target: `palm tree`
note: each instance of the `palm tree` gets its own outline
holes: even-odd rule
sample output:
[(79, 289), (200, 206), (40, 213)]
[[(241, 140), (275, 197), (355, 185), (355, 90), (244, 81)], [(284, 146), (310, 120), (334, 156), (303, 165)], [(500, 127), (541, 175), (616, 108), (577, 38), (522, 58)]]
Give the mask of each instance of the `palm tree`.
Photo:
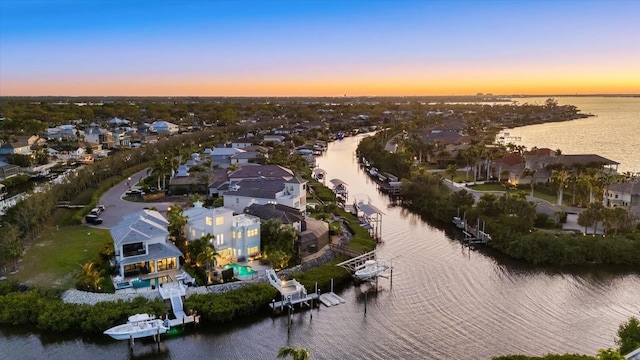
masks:
[(78, 280), (78, 287), (84, 290), (95, 291), (100, 289), (99, 285), (102, 279), (100, 272), (97, 268), (96, 264), (92, 262), (89, 262), (82, 265), (81, 270), (76, 276)]
[(153, 174), (157, 176), (157, 180), (158, 188), (161, 188), (160, 184), (160, 180), (162, 177), (162, 189), (166, 188), (166, 175), (171, 169), (171, 164), (166, 157), (160, 156), (156, 158), (154, 163), (146, 175)]
[(589, 203), (593, 203), (594, 199), (594, 189), (599, 188), (602, 182), (601, 178), (601, 174), (599, 169), (593, 168), (586, 168), (586, 172), (583, 176), (585, 182), (589, 189)]
[(534, 196), (535, 176), (536, 170), (525, 168), (521, 176), (524, 177), (531, 177), (530, 183), (531, 189), (531, 197), (535, 197)]
[(290, 357), (294, 360), (310, 360), (310, 353), (307, 349), (301, 348), (297, 348), (287, 346), (281, 347), (278, 351), (277, 358), (285, 358)]
[(203, 186), (204, 190), (208, 197), (209, 190), (209, 187), (214, 178), (212, 174), (207, 171), (203, 171), (198, 173), (198, 180)]
[(491, 175), (491, 167), (493, 160), (498, 158), (498, 157), (501, 153), (501, 152), (500, 148), (492, 147), (488, 149), (487, 156), (487, 169), (486, 178), (487, 182), (490, 179)]
[(186, 240), (184, 234), (184, 228), (187, 223), (187, 217), (183, 215), (183, 209), (177, 204), (173, 204), (167, 211), (167, 219), (169, 222), (168, 230), (171, 237), (172, 236), (174, 241), (179, 247), (183, 245), (183, 241)]
[(216, 256), (218, 255), (213, 244), (213, 240), (215, 239), (215, 236), (211, 234), (207, 234), (203, 236), (198, 240), (204, 243), (204, 247), (200, 253), (196, 257), (196, 261), (199, 265), (204, 264), (206, 269), (207, 277), (207, 282), (210, 283), (211, 281), (211, 269), (215, 266)]
[(551, 176), (552, 182), (556, 184), (558, 188), (557, 193), (557, 205), (561, 207), (563, 199), (563, 192), (566, 185), (571, 175), (565, 170), (553, 170)]
[(453, 185), (455, 176), (457, 175), (457, 165), (455, 164), (449, 164), (445, 172), (450, 178), (452, 186)]

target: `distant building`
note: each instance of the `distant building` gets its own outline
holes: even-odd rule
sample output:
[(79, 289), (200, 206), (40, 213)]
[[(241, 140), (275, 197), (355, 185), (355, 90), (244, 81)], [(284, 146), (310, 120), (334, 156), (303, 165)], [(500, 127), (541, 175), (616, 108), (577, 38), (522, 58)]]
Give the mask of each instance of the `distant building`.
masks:
[(178, 125), (165, 121), (156, 121), (151, 124), (151, 128), (156, 132), (158, 133), (175, 134), (179, 132), (179, 128)]

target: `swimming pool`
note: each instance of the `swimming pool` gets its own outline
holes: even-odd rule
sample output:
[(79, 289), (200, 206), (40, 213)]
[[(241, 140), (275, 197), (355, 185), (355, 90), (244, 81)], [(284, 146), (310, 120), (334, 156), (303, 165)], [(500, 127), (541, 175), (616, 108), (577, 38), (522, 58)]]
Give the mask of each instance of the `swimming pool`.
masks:
[(234, 269), (234, 273), (237, 276), (243, 277), (253, 275), (257, 273), (258, 272), (254, 270), (249, 266), (240, 265), (235, 263), (225, 265), (221, 268), (224, 270), (230, 269), (230, 268)]
[(136, 278), (129, 281), (125, 281), (119, 282), (115, 284), (115, 289), (119, 290), (128, 288), (139, 289), (150, 287), (156, 287), (161, 286), (165, 283), (171, 282), (171, 278), (166, 275), (160, 277), (149, 279), (142, 279)]

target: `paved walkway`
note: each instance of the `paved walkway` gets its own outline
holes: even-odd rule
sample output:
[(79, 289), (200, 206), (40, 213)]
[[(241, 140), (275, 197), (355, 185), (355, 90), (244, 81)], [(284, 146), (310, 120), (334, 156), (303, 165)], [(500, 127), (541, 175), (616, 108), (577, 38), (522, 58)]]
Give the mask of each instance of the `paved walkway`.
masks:
[(146, 208), (154, 207), (160, 212), (166, 214), (167, 208), (173, 204), (172, 202), (136, 202), (128, 201), (123, 199), (125, 192), (129, 190), (128, 183), (136, 184), (146, 176), (148, 169), (143, 170), (130, 176), (130, 180), (126, 179), (113, 187), (103, 194), (99, 203), (105, 206), (106, 210), (99, 215), (103, 220), (103, 224), (96, 227), (109, 229), (121, 221), (124, 216)]

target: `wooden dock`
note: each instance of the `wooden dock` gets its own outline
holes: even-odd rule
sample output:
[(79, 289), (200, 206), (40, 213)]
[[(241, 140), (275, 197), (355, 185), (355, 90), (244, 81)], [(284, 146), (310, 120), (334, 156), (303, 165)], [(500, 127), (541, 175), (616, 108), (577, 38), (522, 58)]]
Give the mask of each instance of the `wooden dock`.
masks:
[(285, 307), (298, 305), (311, 306), (310, 301), (314, 300), (318, 300), (319, 297), (317, 293), (306, 294), (308, 296), (301, 298), (287, 299), (279, 301), (274, 301), (269, 304), (270, 308), (274, 311), (284, 311)]

